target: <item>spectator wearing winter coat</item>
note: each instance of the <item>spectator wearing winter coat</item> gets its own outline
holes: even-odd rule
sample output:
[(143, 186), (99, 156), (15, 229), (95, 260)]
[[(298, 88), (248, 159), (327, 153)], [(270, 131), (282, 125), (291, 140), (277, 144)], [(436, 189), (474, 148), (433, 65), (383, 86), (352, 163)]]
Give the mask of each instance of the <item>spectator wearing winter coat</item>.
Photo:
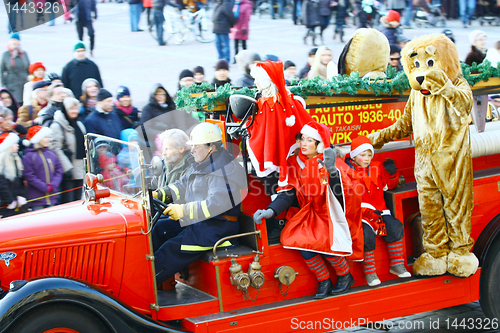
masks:
[(160, 117), (175, 109), (175, 103), (165, 88), (159, 83), (157, 83), (152, 87), (148, 104), (142, 109), (141, 122), (145, 126), (147, 135), (146, 141), (149, 141), (151, 147), (155, 146), (153, 151), (157, 150), (154, 142), (157, 136), (164, 131), (170, 128), (171, 124), (169, 124), (168, 117)]
[(398, 36), (398, 28), (400, 24), (400, 15), (397, 11), (393, 10), (389, 10), (387, 15), (381, 17), (380, 22), (382, 26), (381, 32), (386, 36), (390, 44), (396, 44)]
[(216, 4), (213, 11), (213, 21), (214, 27), (213, 31), (216, 36), (215, 42), (218, 53), (218, 59), (225, 59), (229, 64), (230, 60), (229, 33), (231, 28), (236, 24), (236, 19), (233, 13), (231, 0), (216, 0)]
[(13, 112), (14, 116), (14, 119), (17, 119), (18, 109), (19, 109), (19, 105), (16, 99), (12, 93), (12, 92), (5, 88), (0, 88), (0, 98), (3, 105), (5, 107), (9, 109)]
[(474, 63), (478, 64), (482, 63), (486, 56), (486, 42), (487, 38), (486, 34), (482, 31), (478, 30), (473, 30), (469, 35), (469, 39), (471, 43), (471, 50), (464, 62), (470, 66)]
[(163, 30), (164, 32), (163, 26), (165, 19), (163, 14), (164, 8), (167, 5), (173, 6), (179, 8), (181, 7), (174, 3), (169, 0), (153, 0), (152, 2), (153, 14), (153, 18), (157, 36), (157, 40), (160, 46), (167, 45), (163, 38)]
[[(53, 133), (50, 143), (50, 147), (55, 151), (62, 165), (64, 176), (61, 186), (61, 202), (64, 203), (75, 201), (81, 199), (82, 193), (81, 188), (85, 171), (84, 170), (83, 158), (85, 157), (84, 136), (86, 133), (86, 129), (82, 122), (77, 121), (80, 109), (80, 104), (76, 98), (66, 97), (63, 102), (63, 107), (54, 114), (54, 120), (50, 128)], [(64, 148), (69, 153), (65, 154)]]
[(52, 132), (49, 128), (36, 125), (30, 128), (26, 137), (23, 143), (27, 147), (23, 158), (24, 172), (24, 179), (27, 183), (27, 190), (29, 205), (33, 210), (37, 210), (46, 208), (57, 203), (59, 196), (57, 193), (63, 177), (63, 168), (57, 155), (53, 150), (49, 149), (50, 137)]
[(321, 21), (320, 30), (320, 36), (322, 43), (323, 41), (323, 32), (328, 26), (330, 22), (332, 14), (331, 0), (319, 0), (319, 12)]
[(95, 110), (97, 99), (97, 94), (100, 88), (101, 88), (100, 84), (97, 80), (92, 78), (87, 78), (89, 79), (84, 80), (82, 84), (82, 95), (79, 99), (81, 103), (80, 113), (79, 120), (83, 122), (90, 113)]
[(229, 77), (229, 66), (228, 62), (224, 59), (221, 59), (216, 63), (215, 68), (214, 78), (212, 82), (212, 85), (216, 88), (223, 86), (228, 83), (231, 84), (231, 80)]
[(117, 99), (118, 100), (114, 101), (113, 112), (117, 114), (121, 122), (122, 129), (133, 128), (139, 126), (140, 122), (140, 113), (138, 109), (132, 105), (132, 101), (130, 92), (128, 88), (124, 86), (120, 86), (117, 90)]
[(286, 85), (290, 85), (291, 81), (295, 78), (297, 77), (296, 72), (296, 67), (294, 63), (292, 61), (288, 60), (284, 62), (284, 73), (285, 81)]
[(11, 91), (17, 101), (23, 101), (23, 91), (24, 85), (27, 81), (27, 78), (29, 74), (29, 68), (30, 62), (27, 53), (20, 48), (20, 37), (18, 32), (11, 34), (7, 49), (2, 56), (1, 65), (0, 65), (2, 85)]
[(140, 17), (143, 10), (143, 4), (142, 0), (129, 0), (129, 11), (130, 15), (131, 31), (134, 32), (138, 32), (143, 31), (143, 30), (139, 28)]
[(84, 123), (87, 133), (93, 133), (102, 135), (117, 139), (121, 138), (119, 133), (123, 130), (120, 119), (117, 114), (112, 112), (113, 108), (113, 98), (111, 93), (105, 89), (100, 89), (97, 95), (97, 100), (96, 109), (86, 117)]
[[(247, 42), (249, 35), (249, 25), (250, 19), (252, 12), (252, 3), (248, 0), (237, 0), (233, 7), (233, 11), (237, 20), (236, 24), (231, 29), (230, 38), (234, 40), (235, 56), (239, 51), (239, 45), (241, 41), (243, 51), (247, 49)], [(236, 63), (236, 58), (233, 62)]]
[(331, 79), (333, 76), (338, 74), (338, 70), (337, 65), (333, 60), (332, 62), (333, 55), (331, 49), (325, 46), (322, 46), (318, 48), (315, 56), (314, 61), (308, 74), (308, 78), (312, 79), (318, 76), (323, 79)]
[(304, 67), (300, 70), (299, 75), (299, 79), (302, 79), (307, 77), (315, 58), (318, 48), (313, 48), (309, 51), (308, 56), (308, 61)]
[(18, 111), (18, 117), (16, 123), (28, 128), (32, 126), (36, 125), (36, 121), (38, 114), (43, 108), (47, 106), (48, 102), (48, 88), (50, 85), (50, 81), (38, 81), (33, 84), (33, 99), (27, 104), (25, 103)]
[(0, 215), (4, 218), (15, 215), (16, 213), (15, 208), (26, 205), (27, 201), (22, 177), (23, 165), (18, 153), (19, 147), (19, 139), (17, 135), (13, 133), (2, 133), (0, 136)]
[(62, 81), (65, 87), (70, 88), (78, 99), (82, 94), (82, 83), (86, 80), (84, 79), (93, 78), (99, 82), (100, 87), (103, 87), (102, 81), (99, 69), (97, 65), (86, 57), (86, 51), (85, 46), (82, 42), (78, 42), (75, 46), (74, 51), (74, 59), (67, 63), (63, 69), (62, 76)]
[(252, 51), (246, 50), (241, 50), (235, 57), (238, 67), (243, 75), (236, 81), (236, 86), (241, 87), (254, 87), (254, 78), (250, 74), (250, 70), (251, 70), (250, 66), (257, 62), (261, 61), (260, 55)]
[(62, 105), (62, 102), (66, 96), (64, 92), (64, 87), (61, 83), (57, 82), (50, 85), (48, 89), (48, 95), (49, 101), (46, 107), (45, 107), (38, 113), (36, 121), (39, 125), (45, 126), (49, 127), (53, 119), (54, 115), (56, 111), (61, 109)]
[(320, 13), (318, 0), (306, 0), (303, 2), (302, 13), (302, 20), (307, 29), (306, 35), (303, 38), (305, 44), (307, 44), (307, 38), (310, 37), (312, 38), (312, 45), (317, 46), (315, 41), (316, 35), (315, 31), (316, 27), (321, 26), (321, 17)]
[(396, 69), (398, 71), (402, 71), (403, 69), (401, 62), (401, 49), (399, 46), (390, 44), (390, 52), (389, 65)]
[(495, 42), (494, 47), (488, 49), (485, 60), (486, 60), (490, 61), (491, 65), (495, 67), (497, 67), (500, 62), (500, 41), (496, 41), (498, 42)]
[(27, 129), (23, 126), (15, 123), (14, 121), (14, 117), (13, 112), (9, 109), (3, 106), (0, 106), (0, 119), (2, 120), (0, 123), (0, 133), (8, 132), (10, 133), (11, 132), (17, 135), (26, 135), (27, 133)]
[(32, 93), (34, 89), (33, 88), (34, 83), (43, 80), (45, 75), (45, 69), (44, 65), (40, 62), (35, 62), (29, 66), (29, 71), (28, 82), (24, 84), (23, 93), (23, 105), (30, 105), (33, 97)]
[[(76, 25), (78, 37), (80, 41), (83, 41), (84, 28), (86, 28), (90, 41), (90, 53), (92, 56), (95, 43), (95, 32), (93, 26), (93, 21), (97, 20), (97, 9), (95, 0), (79, 0), (73, 10), (74, 15), (76, 20)], [(92, 12), (95, 15), (92, 19)], [(75, 94), (75, 96), (80, 96), (80, 94)]]

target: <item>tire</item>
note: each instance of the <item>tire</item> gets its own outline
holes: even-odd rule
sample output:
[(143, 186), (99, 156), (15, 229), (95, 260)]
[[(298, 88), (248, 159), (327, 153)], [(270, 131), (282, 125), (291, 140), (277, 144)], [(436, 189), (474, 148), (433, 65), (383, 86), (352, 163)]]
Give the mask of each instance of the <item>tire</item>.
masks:
[(500, 276), (500, 239), (497, 238), (489, 249), (486, 257), (482, 265), (479, 290), (480, 294), (480, 304), (486, 316), (491, 319), (500, 318), (500, 285), (498, 282), (498, 276)]
[(24, 333), (28, 332), (33, 333), (108, 333), (110, 332), (98, 318), (80, 307), (66, 304), (59, 304), (55, 305), (46, 305), (32, 311), (18, 319), (16, 323), (8, 333)]
[(196, 40), (202, 43), (209, 43), (214, 41), (215, 40), (215, 36), (211, 31), (211, 29), (206, 30), (202, 30), (201, 23), (194, 23), (192, 27), (194, 36)]

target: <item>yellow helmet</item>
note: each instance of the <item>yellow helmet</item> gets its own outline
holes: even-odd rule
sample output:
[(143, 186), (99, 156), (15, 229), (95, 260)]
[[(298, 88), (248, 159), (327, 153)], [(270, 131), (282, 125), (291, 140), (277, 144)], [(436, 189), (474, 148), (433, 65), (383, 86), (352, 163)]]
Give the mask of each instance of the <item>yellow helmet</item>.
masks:
[(213, 124), (204, 122), (206, 123), (201, 123), (195, 126), (192, 131), (190, 135), (190, 140), (186, 142), (189, 145), (194, 145), (207, 144), (222, 141), (221, 131), (219, 127)]

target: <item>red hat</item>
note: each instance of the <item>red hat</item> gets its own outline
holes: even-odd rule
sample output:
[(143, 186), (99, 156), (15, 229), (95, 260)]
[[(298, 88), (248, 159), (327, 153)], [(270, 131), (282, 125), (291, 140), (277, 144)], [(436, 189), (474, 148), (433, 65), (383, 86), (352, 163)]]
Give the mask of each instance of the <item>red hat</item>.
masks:
[(28, 147), (32, 144), (36, 144), (38, 143), (44, 138), (50, 135), (52, 132), (49, 127), (44, 127), (36, 125), (29, 128), (25, 140), (23, 140), (23, 144)]
[(318, 123), (314, 121), (311, 121), (305, 125), (302, 129), (300, 133), (308, 136), (320, 142), (317, 148), (318, 153), (323, 153), (325, 146), (330, 148), (330, 129), (326, 125)]
[(400, 15), (397, 11), (393, 10), (389, 10), (387, 13), (386, 18), (387, 22), (390, 22), (395, 21), (400, 22)]
[(19, 138), (16, 134), (7, 132), (5, 132), (0, 135), (0, 152), (6, 151), (9, 148), (14, 144), (18, 143), (19, 139)]
[(275, 62), (269, 60), (262, 62), (256, 63), (256, 66), (264, 69), (271, 80), (276, 86), (281, 96), (286, 104), (285, 108), (293, 104), (293, 99), (291, 95), (286, 88), (283, 67), (283, 63), (280, 61)]
[(33, 74), (34, 71), (39, 68), (43, 68), (45, 71), (46, 69), (42, 63), (40, 62), (36, 62), (29, 65), (29, 74)]
[(372, 145), (370, 141), (366, 136), (360, 135), (352, 141), (351, 145), (350, 158), (354, 158), (361, 153), (367, 150), (371, 150), (373, 155), (374, 154), (374, 150)]

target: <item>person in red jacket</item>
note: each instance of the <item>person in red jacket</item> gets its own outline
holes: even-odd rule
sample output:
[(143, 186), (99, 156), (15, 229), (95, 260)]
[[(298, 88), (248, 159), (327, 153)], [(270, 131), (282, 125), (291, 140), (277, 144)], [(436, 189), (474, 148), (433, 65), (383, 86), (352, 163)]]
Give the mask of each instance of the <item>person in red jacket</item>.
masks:
[(374, 254), (376, 245), (376, 236), (382, 237), (387, 244), (390, 260), (390, 272), (401, 278), (411, 277), (404, 265), (403, 250), (403, 244), (402, 240), (404, 235), (403, 225), (399, 220), (392, 216), (390, 211), (386, 206), (383, 191), (396, 187), (399, 180), (400, 173), (392, 159), (388, 159), (383, 162), (372, 162), (374, 151), (369, 139), (361, 135), (354, 139), (351, 145), (351, 151), (344, 157), (346, 164), (356, 171), (364, 186), (363, 196), (361, 205), (364, 236), (364, 253), (363, 270), (369, 286), (375, 286), (381, 283), (376, 273), (375, 260)]
[[(302, 127), (300, 141), (300, 149), (297, 154), (291, 155), (288, 160), (288, 183), (278, 188), (278, 197), (264, 210), (257, 210), (254, 215), (254, 221), (260, 225), (263, 218), (268, 219), (275, 217), (288, 209), (286, 216), (287, 223), (281, 233), (281, 242), (284, 248), (299, 250), (309, 268), (314, 274), (318, 281), (318, 287), (315, 298), (321, 299), (331, 295), (337, 295), (347, 292), (354, 282), (346, 258), (355, 259), (361, 259), (362, 249), (358, 242), (362, 243), (362, 234), (352, 232), (360, 229), (361, 220), (359, 215), (357, 221), (349, 215), (349, 208), (355, 205), (355, 191), (345, 189), (347, 178), (345, 173), (336, 167), (336, 153), (330, 146), (330, 130), (325, 125), (312, 121)], [(336, 286), (332, 285), (329, 271), (325, 263), (324, 257), (332, 265), (337, 276)], [(360, 199), (357, 206), (359, 211)]]

